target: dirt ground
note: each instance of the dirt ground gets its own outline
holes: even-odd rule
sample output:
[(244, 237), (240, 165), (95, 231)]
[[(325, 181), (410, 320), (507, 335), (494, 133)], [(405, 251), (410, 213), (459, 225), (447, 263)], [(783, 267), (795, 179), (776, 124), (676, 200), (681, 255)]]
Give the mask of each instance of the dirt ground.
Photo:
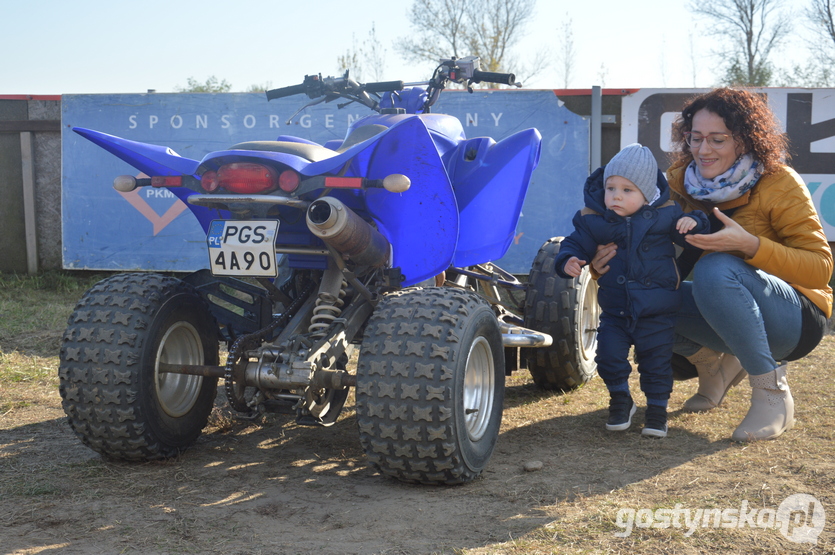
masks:
[[(515, 537), (549, 521), (542, 511), (530, 508), (525, 497), (536, 481), (521, 471), (519, 452), (521, 439), (502, 441), (483, 479), (462, 487), (431, 487), (403, 484), (382, 477), (365, 466), (352, 415), (329, 428), (297, 427), (290, 417), (272, 416), (266, 424), (233, 423), (228, 431), (204, 434), (195, 446), (174, 461), (143, 464), (107, 463), (77, 440), (66, 424), (57, 400), (50, 395), (44, 404), (16, 411), (14, 426), (8, 429), (10, 415), (3, 416), (0, 437), (3, 471), (19, 474), (22, 502), (0, 509), (2, 553), (208, 553), (424, 553), (474, 547)], [(541, 459), (551, 446), (532, 451)], [(531, 429), (525, 435), (532, 438), (539, 434)]]
[[(379, 475), (366, 466), (351, 408), (330, 428), (299, 427), (290, 416), (274, 415), (261, 422), (236, 421), (219, 408), (198, 443), (175, 460), (143, 464), (109, 463), (81, 444), (65, 422), (54, 380), (0, 386), (0, 398), (19, 400), (0, 416), (0, 550), (3, 554), (174, 553), (263, 554), (586, 553), (835, 553), (835, 462), (832, 457), (835, 416), (831, 355), (835, 350), (835, 338), (828, 336), (821, 347), (799, 364), (792, 385), (798, 405), (798, 427), (776, 441), (743, 446), (727, 440), (747, 409), (748, 388), (738, 386), (714, 414), (692, 415), (675, 411), (696, 388), (695, 381), (678, 383), (671, 404), (670, 436), (662, 441), (640, 437), (641, 408), (631, 431), (615, 434), (604, 431), (607, 397), (599, 378), (568, 395), (538, 391), (525, 371), (515, 374), (508, 384), (502, 430), (495, 453), (483, 476), (470, 483), (449, 488), (403, 484)], [(816, 545), (791, 543), (778, 530), (759, 528), (699, 528), (690, 536), (682, 528), (643, 528), (619, 539), (618, 510), (626, 508), (737, 508), (743, 500), (759, 508), (774, 508), (795, 492), (814, 495), (827, 510), (827, 524)], [(522, 466), (531, 461), (542, 461), (542, 470), (526, 471)]]

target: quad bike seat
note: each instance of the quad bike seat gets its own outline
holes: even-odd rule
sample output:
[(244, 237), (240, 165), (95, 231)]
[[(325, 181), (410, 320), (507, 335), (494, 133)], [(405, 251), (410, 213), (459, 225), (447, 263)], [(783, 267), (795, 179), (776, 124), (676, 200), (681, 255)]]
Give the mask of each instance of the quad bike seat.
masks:
[(311, 162), (317, 162), (333, 157), (349, 148), (374, 136), (386, 130), (386, 126), (375, 124), (355, 128), (336, 150), (332, 150), (323, 146), (310, 142), (282, 141), (249, 141), (233, 145), (229, 150), (243, 150), (277, 152), (291, 154), (301, 157)]
[(328, 159), (339, 153), (319, 145), (314, 144), (284, 141), (248, 141), (231, 146), (229, 150), (238, 150), (261, 151), (276, 152), (290, 154), (298, 156), (312, 162), (316, 162)]

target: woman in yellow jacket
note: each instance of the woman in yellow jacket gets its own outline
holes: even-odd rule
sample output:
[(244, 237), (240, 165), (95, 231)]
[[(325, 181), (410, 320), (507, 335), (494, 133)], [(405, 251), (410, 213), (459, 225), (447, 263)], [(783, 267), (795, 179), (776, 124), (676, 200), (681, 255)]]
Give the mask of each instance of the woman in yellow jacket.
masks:
[[(698, 369), (699, 391), (685, 403), (683, 411), (708, 411), (718, 406), (729, 389), (748, 375), (752, 389), (750, 410), (731, 438), (738, 441), (776, 438), (794, 425), (794, 404), (786, 377), (787, 362), (808, 354), (820, 341), (832, 311), (832, 290), (828, 284), (833, 272), (833, 258), (810, 195), (799, 175), (786, 164), (788, 157), (786, 140), (771, 110), (760, 96), (741, 90), (721, 88), (696, 97), (686, 105), (673, 129), (673, 139), (679, 146), (678, 158), (667, 172), (672, 197), (687, 211), (700, 209), (711, 217), (713, 234), (687, 236), (687, 242), (705, 252), (694, 266), (692, 281), (682, 283), (684, 303), (676, 322), (677, 343), (673, 351), (688, 358)], [(598, 271), (605, 269), (612, 246), (602, 248), (593, 262)], [(689, 273), (686, 260), (682, 263), (683, 276)]]

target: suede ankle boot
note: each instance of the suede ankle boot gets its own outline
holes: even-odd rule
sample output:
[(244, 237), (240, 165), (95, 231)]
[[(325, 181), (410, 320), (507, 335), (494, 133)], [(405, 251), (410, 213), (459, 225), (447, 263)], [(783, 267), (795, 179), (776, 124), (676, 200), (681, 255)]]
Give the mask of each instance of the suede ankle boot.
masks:
[(699, 351), (686, 358), (695, 365), (698, 373), (699, 385), (697, 393), (687, 400), (681, 408), (686, 412), (699, 412), (708, 411), (719, 406), (730, 388), (742, 381), (746, 374), (738, 359), (732, 355), (715, 351), (703, 346)]
[(788, 384), (786, 376), (786, 363), (784, 362), (773, 371), (762, 375), (750, 375), (749, 379), (752, 389), (751, 406), (746, 416), (732, 435), (732, 440), (741, 442), (758, 440), (773, 439), (792, 428), (794, 421), (794, 403)]

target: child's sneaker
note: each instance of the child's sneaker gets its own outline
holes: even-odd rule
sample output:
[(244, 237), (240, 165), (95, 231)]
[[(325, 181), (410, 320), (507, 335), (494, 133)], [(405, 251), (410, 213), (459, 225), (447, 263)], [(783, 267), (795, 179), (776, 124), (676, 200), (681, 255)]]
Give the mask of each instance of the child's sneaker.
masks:
[(645, 414), (645, 424), (642, 430), (642, 435), (655, 438), (663, 438), (667, 436), (667, 413), (666, 408), (658, 405), (648, 405)]
[(610, 393), (609, 417), (605, 428), (610, 431), (621, 431), (626, 430), (630, 427), (632, 417), (636, 411), (636, 406), (628, 392), (617, 391)]

